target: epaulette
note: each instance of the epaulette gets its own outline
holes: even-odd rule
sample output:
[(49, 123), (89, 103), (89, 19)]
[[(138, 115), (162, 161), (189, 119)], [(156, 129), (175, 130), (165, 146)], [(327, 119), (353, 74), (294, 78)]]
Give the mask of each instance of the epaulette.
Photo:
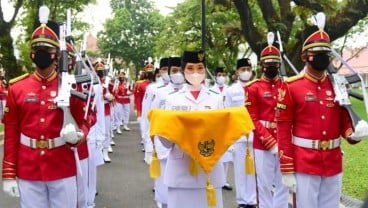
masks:
[(143, 80), (139, 80), (134, 83), (141, 83), (145, 81)]
[(297, 75), (290, 77), (285, 80), (285, 82), (290, 83), (300, 79), (304, 77), (304, 75), (302, 74), (298, 74), (300, 75)]
[(9, 83), (11, 85), (19, 81), (24, 79), (29, 76), (29, 73), (26, 73), (22, 75), (17, 77), (10, 80)]
[(211, 89), (208, 90), (211, 92), (216, 94), (220, 94), (219, 93)]
[(259, 81), (259, 79), (254, 79), (254, 80), (247, 82), (246, 85), (247, 87), (250, 86), (255, 83)]

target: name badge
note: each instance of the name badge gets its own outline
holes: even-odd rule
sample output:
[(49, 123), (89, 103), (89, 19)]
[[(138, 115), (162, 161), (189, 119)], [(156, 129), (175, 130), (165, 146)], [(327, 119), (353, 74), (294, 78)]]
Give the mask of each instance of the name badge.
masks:
[(273, 96), (272, 95), (271, 92), (267, 91), (263, 93), (263, 97), (265, 98), (269, 98)]
[(25, 100), (26, 103), (34, 103), (39, 102), (39, 99), (36, 97), (26, 97)]

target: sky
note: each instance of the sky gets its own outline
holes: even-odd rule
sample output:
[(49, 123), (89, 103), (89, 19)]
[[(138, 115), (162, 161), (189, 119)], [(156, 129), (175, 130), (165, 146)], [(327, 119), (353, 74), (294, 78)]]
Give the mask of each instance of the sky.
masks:
[[(111, 13), (111, 9), (109, 5), (109, 1), (103, 0), (97, 0), (97, 4), (95, 5), (89, 5), (86, 10), (85, 12), (81, 13), (81, 17), (86, 21), (90, 22), (94, 22), (94, 27), (92, 33), (95, 34), (103, 29), (103, 24), (106, 19), (111, 17), (112, 11)], [(151, 0), (162, 15), (168, 15), (171, 11), (172, 10), (168, 7), (174, 7), (179, 3), (185, 1), (183, 0)], [(97, 11), (105, 11), (103, 12), (95, 12)]]

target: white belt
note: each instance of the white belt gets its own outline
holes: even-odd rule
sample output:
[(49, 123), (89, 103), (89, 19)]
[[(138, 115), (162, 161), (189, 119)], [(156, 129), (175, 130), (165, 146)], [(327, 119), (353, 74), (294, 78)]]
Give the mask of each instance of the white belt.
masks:
[(339, 138), (328, 140), (314, 140), (302, 138), (294, 136), (293, 135), (292, 143), (297, 146), (307, 148), (319, 150), (323, 150), (332, 149), (339, 147), (341, 143), (341, 138)]
[(263, 124), (265, 128), (272, 129), (276, 128), (277, 127), (277, 123), (276, 122), (272, 122), (268, 121), (260, 120), (261, 124)]
[(22, 134), (21, 135), (20, 143), (24, 145), (34, 149), (51, 149), (59, 147), (65, 145), (65, 142), (63, 138), (59, 137), (52, 139), (39, 140), (31, 138)]

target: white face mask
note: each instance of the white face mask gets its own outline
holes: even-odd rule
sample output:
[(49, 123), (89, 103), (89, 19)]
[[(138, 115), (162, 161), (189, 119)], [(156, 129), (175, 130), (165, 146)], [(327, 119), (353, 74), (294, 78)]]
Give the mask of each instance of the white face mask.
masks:
[(182, 84), (184, 81), (184, 77), (182, 73), (174, 73), (176, 74), (171, 74), (170, 77), (172, 83), (177, 84)]
[(189, 74), (185, 73), (185, 79), (194, 87), (199, 87), (202, 82), (205, 78), (205, 74), (201, 74), (197, 73)]
[(226, 80), (227, 79), (223, 76), (218, 76), (220, 77), (216, 77), (217, 84), (221, 86), (224, 85), (224, 84)]
[(245, 72), (241, 72), (239, 75), (240, 80), (243, 81), (248, 81), (250, 78), (252, 73), (248, 71), (243, 71)]
[(166, 71), (165, 73), (161, 74), (161, 76), (164, 82), (168, 83), (170, 81), (170, 77)]
[(162, 83), (163, 81), (162, 77), (158, 77), (157, 79), (156, 77), (156, 83)]

